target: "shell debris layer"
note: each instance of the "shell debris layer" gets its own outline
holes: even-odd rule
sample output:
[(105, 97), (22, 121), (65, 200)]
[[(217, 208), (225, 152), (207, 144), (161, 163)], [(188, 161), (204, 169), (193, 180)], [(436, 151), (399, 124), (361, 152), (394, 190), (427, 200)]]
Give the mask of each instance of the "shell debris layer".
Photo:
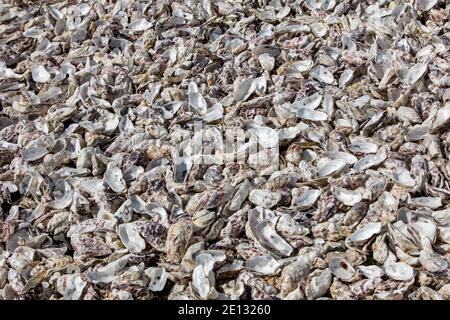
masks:
[(3, 1), (0, 5), (0, 299), (126, 300), (131, 299), (255, 299), (366, 299), (450, 299), (450, 43), (449, 0), (380, 1), (289, 0), (208, 0)]

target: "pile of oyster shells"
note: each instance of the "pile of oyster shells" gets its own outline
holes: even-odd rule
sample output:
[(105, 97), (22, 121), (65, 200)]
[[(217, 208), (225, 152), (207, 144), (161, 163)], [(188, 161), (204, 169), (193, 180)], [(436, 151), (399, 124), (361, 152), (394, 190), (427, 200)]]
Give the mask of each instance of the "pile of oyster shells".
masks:
[[(0, 299), (450, 299), (450, 43), (449, 0), (362, 1), (356, 0), (178, 0), (111, 0), (25, 1), (3, 1), (0, 5)], [(248, 161), (209, 165), (198, 161), (192, 147), (196, 122), (202, 124), (203, 146), (218, 152), (224, 130), (252, 131), (264, 147), (279, 142), (276, 170), (270, 161)], [(188, 156), (177, 159), (180, 150)]]

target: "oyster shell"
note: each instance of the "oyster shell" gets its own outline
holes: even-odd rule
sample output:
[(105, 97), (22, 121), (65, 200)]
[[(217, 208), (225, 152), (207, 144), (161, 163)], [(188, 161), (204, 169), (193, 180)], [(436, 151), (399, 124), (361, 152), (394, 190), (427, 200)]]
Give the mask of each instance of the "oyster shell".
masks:
[(130, 252), (134, 253), (138, 253), (145, 249), (146, 245), (144, 239), (140, 235), (138, 231), (137, 227), (130, 223), (120, 224), (118, 228), (118, 233), (121, 240), (125, 246)]
[(332, 274), (338, 278), (344, 281), (349, 281), (352, 279), (356, 272), (349, 262), (342, 258), (337, 257), (331, 260), (329, 264), (329, 268)]
[(337, 200), (338, 200), (347, 206), (352, 206), (361, 201), (362, 199), (362, 194), (358, 191), (347, 190), (343, 188), (336, 187), (334, 190), (334, 194)]
[(258, 256), (251, 258), (246, 261), (246, 268), (249, 268), (248, 269), (256, 272), (263, 275), (272, 275), (277, 273), (280, 269), (280, 265), (274, 258), (269, 255), (264, 255), (266, 256)]
[(274, 206), (280, 201), (281, 197), (281, 195), (277, 193), (272, 192), (269, 190), (259, 189), (255, 189), (249, 192), (249, 200), (254, 204), (268, 209)]
[(40, 65), (37, 65), (32, 67), (32, 77), (35, 82), (42, 83), (48, 82), (51, 76), (49, 72), (46, 70), (44, 66)]
[(328, 160), (322, 161), (318, 163), (317, 172), (319, 176), (320, 177), (324, 177), (333, 175), (338, 173), (344, 169), (347, 164), (346, 160), (340, 159), (336, 159), (332, 160)]
[(163, 290), (167, 280), (167, 273), (164, 267), (151, 267), (147, 269), (146, 268), (145, 273), (150, 280), (149, 283), (149, 287), (148, 285), (149, 290), (156, 292), (161, 291)]
[(410, 266), (405, 263), (401, 262), (393, 262), (395, 263), (391, 263), (385, 264), (384, 269), (386, 275), (395, 280), (402, 281), (407, 281), (411, 280), (414, 276), (414, 269)]

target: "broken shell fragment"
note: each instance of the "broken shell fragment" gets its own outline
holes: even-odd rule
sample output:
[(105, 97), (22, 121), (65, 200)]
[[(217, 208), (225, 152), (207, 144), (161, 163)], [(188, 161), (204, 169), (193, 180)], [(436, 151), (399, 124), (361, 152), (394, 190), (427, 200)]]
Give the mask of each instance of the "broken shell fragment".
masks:
[(31, 147), (23, 151), (22, 156), (23, 160), (26, 161), (34, 161), (40, 159), (50, 152), (48, 150), (46, 147), (41, 147), (37, 146), (35, 147)]
[(333, 175), (338, 173), (344, 169), (346, 165), (347, 164), (345, 160), (339, 159), (335, 159), (333, 160), (329, 160), (323, 161), (318, 164), (318, 173), (319, 177), (324, 177)]
[(416, 197), (418, 198), (413, 198), (411, 199), (411, 203), (413, 206), (420, 207), (424, 207), (432, 209), (436, 209), (442, 206), (442, 203), (441, 198), (437, 197)]
[(121, 240), (125, 246), (130, 252), (134, 253), (138, 253), (145, 249), (146, 244), (144, 240), (140, 235), (137, 229), (133, 224), (127, 223), (125, 224), (119, 225), (119, 236)]
[(292, 205), (300, 210), (303, 210), (308, 209), (313, 206), (321, 194), (321, 191), (316, 189), (310, 189), (305, 191), (298, 197), (293, 199), (292, 201)]
[(284, 239), (278, 234), (268, 221), (264, 220), (258, 224), (254, 228), (254, 233), (259, 242), (264, 246), (269, 248), (273, 250), (278, 254), (285, 257), (290, 256), (293, 250), (292, 246)]
[(182, 257), (183, 257), (192, 236), (193, 230), (192, 226), (188, 220), (182, 219), (171, 225), (168, 231), (166, 241), (166, 251), (168, 256), (172, 261), (177, 262), (181, 261)]
[(402, 281), (407, 281), (411, 280), (414, 276), (414, 269), (410, 266), (405, 263), (401, 262), (392, 262), (394, 263), (389, 263), (384, 266), (384, 270), (386, 274), (386, 275), (395, 280)]
[(323, 270), (316, 270), (308, 276), (310, 279), (305, 289), (305, 293), (308, 299), (316, 299), (321, 297), (325, 295), (329, 289), (332, 282), (332, 274), (328, 268)]
[(338, 278), (344, 281), (350, 281), (353, 277), (355, 275), (355, 271), (354, 269), (349, 262), (342, 258), (335, 258), (330, 261), (330, 262), (329, 266), (331, 273), (337, 277)]
[(343, 188), (336, 187), (333, 192), (336, 198), (337, 199), (345, 205), (348, 206), (352, 206), (361, 201), (362, 199), (362, 194), (358, 191), (347, 190)]
[(317, 80), (326, 84), (333, 84), (335, 81), (333, 75), (328, 69), (321, 65), (318, 65), (312, 69), (310, 73), (311, 77)]
[(36, 66), (35, 65), (32, 69), (32, 77), (34, 81), (39, 83), (43, 83), (47, 82), (50, 78), (51, 77), (50, 73), (46, 70), (44, 66), (40, 65)]

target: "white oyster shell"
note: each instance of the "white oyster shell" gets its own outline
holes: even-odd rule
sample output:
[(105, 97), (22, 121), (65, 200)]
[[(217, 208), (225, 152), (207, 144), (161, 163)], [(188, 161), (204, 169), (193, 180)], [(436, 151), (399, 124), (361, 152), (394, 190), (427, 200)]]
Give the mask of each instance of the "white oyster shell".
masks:
[(57, 281), (56, 287), (58, 291), (63, 297), (64, 300), (79, 300), (82, 296), (85, 288), (87, 284), (87, 282), (83, 280), (79, 274), (75, 274), (71, 275), (62, 275)]
[(432, 272), (440, 272), (445, 270), (448, 269), (448, 261), (443, 257), (433, 251), (429, 249), (425, 249), (420, 252), (419, 260), (422, 265), (427, 271)]
[(362, 193), (358, 191), (354, 190), (348, 190), (343, 188), (337, 187), (335, 187), (333, 193), (337, 200), (338, 200), (347, 206), (352, 206), (361, 201), (362, 199)]
[(380, 233), (382, 229), (382, 224), (379, 222), (374, 222), (376, 223), (371, 222), (360, 228), (346, 239), (350, 242), (357, 244), (364, 243), (370, 239), (375, 235)]
[(124, 178), (123, 180), (123, 175), (121, 169), (116, 167), (117, 166), (109, 166), (104, 175), (105, 181), (108, 186), (115, 192), (117, 193), (121, 192), (126, 189), (126, 184)]
[(129, 28), (134, 32), (142, 32), (150, 28), (153, 25), (149, 21), (144, 18), (143, 18), (136, 20), (129, 24)]
[(50, 74), (45, 68), (45, 67), (41, 65), (37, 65), (32, 67), (32, 77), (34, 81), (40, 83), (44, 83), (50, 80), (51, 75)]
[(269, 190), (261, 189), (255, 189), (251, 191), (250, 190), (249, 199), (253, 204), (260, 206), (264, 208), (270, 208), (274, 206), (279, 202), (281, 198), (281, 194), (273, 192)]
[(356, 270), (362, 273), (365, 277), (370, 279), (375, 278), (379, 278), (383, 277), (385, 273), (384, 273), (383, 269), (375, 265), (366, 266), (362, 265), (356, 268)]
[(395, 280), (402, 281), (407, 281), (411, 280), (414, 276), (414, 270), (412, 267), (405, 263), (401, 262), (393, 262), (395, 263), (391, 263), (385, 264), (384, 269), (386, 275)]
[(154, 292), (158, 292), (163, 290), (167, 281), (167, 273), (164, 267), (150, 267), (145, 270), (146, 275), (150, 280), (148, 287), (149, 289), (150, 290)]
[(398, 168), (393, 171), (393, 177), (396, 182), (400, 185), (406, 187), (414, 187), (416, 183), (415, 179), (413, 179), (409, 172), (405, 169), (401, 168)]
[(322, 100), (323, 96), (319, 93), (317, 92), (312, 95), (297, 101), (292, 104), (293, 109), (300, 109), (304, 108), (312, 110), (316, 109), (320, 104)]
[(333, 175), (337, 173), (338, 173), (344, 169), (347, 163), (346, 161), (341, 159), (337, 159), (329, 160), (323, 159), (324, 161), (319, 162), (317, 166), (318, 172), (319, 177), (324, 177)]
[(325, 152), (324, 155), (326, 157), (333, 160), (339, 159), (344, 160), (347, 164), (351, 165), (357, 162), (358, 160), (355, 156), (349, 153), (337, 151), (335, 152), (328, 151), (330, 152)]
[(316, 121), (324, 121), (328, 119), (328, 115), (325, 113), (321, 111), (311, 110), (307, 108), (303, 107), (304, 108), (300, 108), (296, 109), (296, 115), (300, 118), (305, 120)]
[(329, 268), (325, 268), (327, 269), (320, 270), (314, 274), (313, 272), (309, 277), (310, 279), (305, 289), (305, 292), (308, 299), (316, 299), (321, 297), (325, 295), (329, 289), (332, 282), (332, 274)]
[(292, 203), (294, 207), (298, 208), (299, 210), (303, 210), (308, 209), (313, 206), (321, 194), (321, 191), (318, 189), (311, 189), (304, 191), (298, 198), (294, 199)]
[(260, 274), (267, 275), (273, 275), (277, 273), (280, 269), (280, 265), (274, 258), (269, 255), (266, 255), (262, 256), (258, 256), (251, 258), (250, 259), (246, 261), (246, 268), (247, 268), (256, 272)]
[(145, 249), (146, 245), (144, 239), (140, 235), (135, 225), (129, 223), (119, 225), (118, 230), (119, 236), (121, 240), (125, 246), (130, 252), (134, 253), (138, 253)]
[(333, 84), (335, 81), (333, 75), (328, 69), (321, 65), (318, 65), (311, 70), (310, 75), (313, 78), (317, 80), (326, 84)]
[(428, 68), (428, 65), (424, 63), (419, 63), (417, 64), (416, 64), (411, 67), (406, 68), (399, 71), (399, 76), (402, 81), (407, 84), (410, 85), (414, 84), (416, 82), (424, 75)]
[(262, 245), (272, 249), (278, 254), (284, 256), (290, 256), (293, 250), (292, 246), (285, 240), (279, 235), (277, 233), (269, 221), (265, 220), (256, 225), (254, 228), (254, 233), (258, 240)]
[(355, 270), (349, 262), (343, 258), (338, 257), (332, 259), (329, 264), (329, 268), (332, 274), (338, 278), (344, 281), (350, 281), (353, 277), (354, 276), (356, 271)]

